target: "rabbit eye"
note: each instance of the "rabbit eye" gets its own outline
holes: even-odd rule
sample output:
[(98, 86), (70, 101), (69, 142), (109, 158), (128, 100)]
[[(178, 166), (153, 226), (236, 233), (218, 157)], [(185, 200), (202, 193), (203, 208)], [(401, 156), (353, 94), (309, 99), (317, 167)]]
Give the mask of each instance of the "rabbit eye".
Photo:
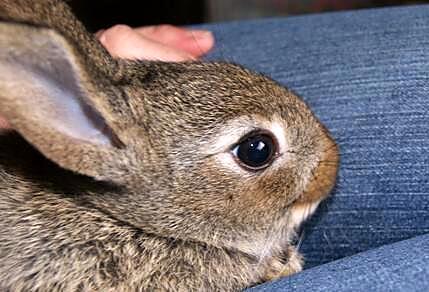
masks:
[(241, 166), (249, 170), (260, 170), (265, 168), (269, 166), (273, 160), (274, 157), (277, 152), (277, 144), (274, 138), (270, 135), (266, 133), (254, 132), (247, 135), (237, 144), (235, 146), (232, 151)]

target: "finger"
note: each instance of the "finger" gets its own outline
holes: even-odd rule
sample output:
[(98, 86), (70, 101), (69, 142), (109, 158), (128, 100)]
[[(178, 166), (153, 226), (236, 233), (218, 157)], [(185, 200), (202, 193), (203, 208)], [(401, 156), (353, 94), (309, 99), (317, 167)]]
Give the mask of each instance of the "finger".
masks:
[(102, 37), (100, 36), (106, 31), (103, 29), (100, 30), (95, 33), (95, 36), (98, 38)]
[(213, 35), (210, 31), (204, 30), (187, 29), (169, 25), (157, 25), (155, 26), (150, 26), (135, 28), (136, 31), (145, 37), (171, 47), (185, 51), (196, 57), (200, 56), (208, 52), (214, 45), (215, 40)]
[(193, 60), (194, 58), (191, 54), (154, 41), (143, 36), (135, 31), (131, 27), (124, 25), (117, 25), (99, 33), (99, 40), (114, 57), (130, 59), (142, 59), (151, 60), (170, 61), (181, 62), (179, 61)]

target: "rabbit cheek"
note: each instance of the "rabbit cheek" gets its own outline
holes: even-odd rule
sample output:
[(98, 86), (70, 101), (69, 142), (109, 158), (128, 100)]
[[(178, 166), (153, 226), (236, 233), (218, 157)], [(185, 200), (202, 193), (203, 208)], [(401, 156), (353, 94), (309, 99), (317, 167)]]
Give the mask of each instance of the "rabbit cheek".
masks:
[[(295, 201), (297, 196), (296, 194), (297, 184), (294, 178), (296, 175), (295, 170), (291, 168), (285, 169), (278, 169), (269, 171), (261, 176), (258, 180), (256, 187), (257, 191), (254, 192), (253, 196), (259, 201), (264, 202), (264, 207), (273, 210), (283, 210), (293, 202)], [(268, 203), (270, 203), (268, 207)]]

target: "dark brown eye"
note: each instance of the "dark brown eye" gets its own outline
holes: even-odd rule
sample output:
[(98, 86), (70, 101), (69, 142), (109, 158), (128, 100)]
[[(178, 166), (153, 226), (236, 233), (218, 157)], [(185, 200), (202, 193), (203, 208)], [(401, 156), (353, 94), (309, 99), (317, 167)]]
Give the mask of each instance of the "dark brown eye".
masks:
[(277, 144), (272, 136), (266, 133), (261, 133), (255, 132), (248, 135), (237, 144), (233, 150), (233, 153), (236, 157), (241, 165), (246, 168), (252, 170), (259, 170), (268, 167), (271, 163), (277, 151)]

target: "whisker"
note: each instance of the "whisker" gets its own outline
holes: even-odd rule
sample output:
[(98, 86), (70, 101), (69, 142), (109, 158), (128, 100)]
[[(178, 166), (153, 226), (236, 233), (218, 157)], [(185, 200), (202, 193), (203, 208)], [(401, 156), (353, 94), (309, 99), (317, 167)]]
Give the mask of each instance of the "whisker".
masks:
[(303, 240), (305, 235), (305, 231), (303, 227), (302, 229), (301, 227), (300, 234), (298, 241), (295, 246), (297, 251), (299, 251), (302, 245)]

